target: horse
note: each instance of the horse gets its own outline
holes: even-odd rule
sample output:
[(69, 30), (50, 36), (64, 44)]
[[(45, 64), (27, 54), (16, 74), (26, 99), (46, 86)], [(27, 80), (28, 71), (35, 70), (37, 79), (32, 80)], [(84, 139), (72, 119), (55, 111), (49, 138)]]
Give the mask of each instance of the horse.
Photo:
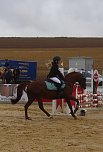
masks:
[[(25, 119), (27, 120), (31, 119), (28, 115), (28, 107), (32, 104), (35, 99), (38, 101), (39, 108), (49, 117), (51, 118), (53, 116), (45, 110), (43, 104), (42, 99), (51, 99), (51, 100), (59, 98), (57, 96), (57, 90), (48, 90), (46, 85), (45, 82), (46, 81), (36, 80), (35, 81), (29, 82), (23, 82), (18, 85), (17, 90), (17, 96), (14, 100), (12, 97), (11, 102), (12, 104), (16, 104), (21, 98), (23, 94), (23, 91), (27, 92), (28, 100), (24, 107), (25, 111)], [(81, 87), (81, 88), (86, 89), (86, 78), (79, 72), (74, 71), (65, 75), (65, 86), (63, 90), (63, 92), (61, 98), (64, 98), (66, 100), (68, 107), (69, 105), (71, 116), (75, 119), (77, 119), (76, 113), (79, 107), (79, 100), (72, 96), (73, 88), (74, 85), (77, 81)], [(74, 111), (73, 111), (70, 100), (72, 100), (76, 102), (76, 107)]]

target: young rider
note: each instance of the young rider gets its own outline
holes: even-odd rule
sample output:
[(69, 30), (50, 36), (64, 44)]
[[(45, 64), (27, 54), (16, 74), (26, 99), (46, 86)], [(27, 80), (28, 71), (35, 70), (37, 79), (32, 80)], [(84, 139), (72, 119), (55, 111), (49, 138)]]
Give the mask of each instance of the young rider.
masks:
[(47, 77), (48, 78), (53, 81), (54, 81), (55, 85), (57, 88), (58, 95), (61, 93), (62, 89), (61, 90), (62, 80), (64, 81), (64, 77), (62, 73), (60, 72), (59, 67), (59, 66), (61, 62), (61, 58), (59, 56), (55, 56), (53, 59), (51, 68), (49, 73)]

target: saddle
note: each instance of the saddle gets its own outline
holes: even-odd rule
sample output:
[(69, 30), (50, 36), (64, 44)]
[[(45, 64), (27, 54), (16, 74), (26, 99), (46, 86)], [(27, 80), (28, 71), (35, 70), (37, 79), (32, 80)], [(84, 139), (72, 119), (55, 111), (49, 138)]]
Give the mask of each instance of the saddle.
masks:
[[(48, 90), (56, 90), (57, 91), (58, 90), (55, 84), (56, 83), (50, 80), (46, 80), (45, 83)], [(61, 87), (61, 89), (64, 89), (65, 87), (65, 82), (63, 80)]]

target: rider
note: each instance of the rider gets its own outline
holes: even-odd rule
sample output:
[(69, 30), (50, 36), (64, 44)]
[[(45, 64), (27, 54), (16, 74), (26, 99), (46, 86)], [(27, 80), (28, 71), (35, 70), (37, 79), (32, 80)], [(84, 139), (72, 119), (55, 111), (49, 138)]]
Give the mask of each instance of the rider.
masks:
[(49, 73), (47, 77), (48, 78), (54, 82), (56, 87), (57, 87), (58, 97), (61, 92), (63, 90), (61, 89), (62, 83), (63, 80), (64, 82), (64, 77), (62, 73), (60, 72), (59, 67), (59, 66), (61, 62), (61, 58), (59, 56), (55, 56), (53, 59), (51, 68)]

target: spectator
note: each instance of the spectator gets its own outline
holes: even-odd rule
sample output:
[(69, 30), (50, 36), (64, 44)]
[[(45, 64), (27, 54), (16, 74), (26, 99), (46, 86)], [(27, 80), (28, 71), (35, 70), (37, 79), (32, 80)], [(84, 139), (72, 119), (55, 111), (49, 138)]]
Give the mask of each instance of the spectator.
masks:
[(6, 82), (5, 78), (6, 72), (6, 68), (3, 68), (1, 72), (1, 74), (2, 84), (5, 84), (6, 83), (5, 80)]
[(8, 59), (5, 59), (5, 67), (8, 68), (9, 67), (9, 63)]
[(7, 68), (6, 67), (5, 75), (5, 79), (7, 84), (11, 84), (13, 81), (13, 77), (11, 69)]
[(21, 71), (17, 68), (16, 67), (13, 71), (13, 79), (15, 84), (17, 84), (19, 80), (20, 72)]

